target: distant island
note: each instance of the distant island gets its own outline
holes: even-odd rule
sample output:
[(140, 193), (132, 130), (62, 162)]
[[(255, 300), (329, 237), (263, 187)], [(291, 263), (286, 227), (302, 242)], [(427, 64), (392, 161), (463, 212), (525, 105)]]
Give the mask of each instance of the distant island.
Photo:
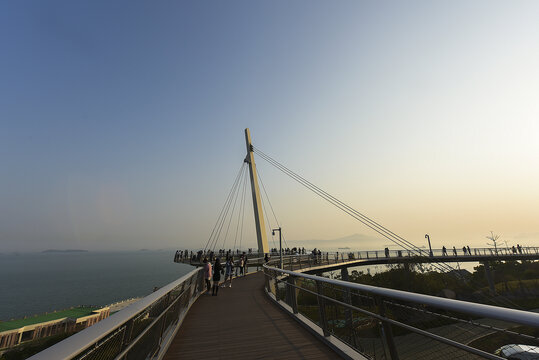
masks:
[(88, 252), (88, 250), (76, 249), (69, 249), (63, 250), (53, 249), (50, 249), (42, 251), (42, 253), (75, 253), (84, 252)]

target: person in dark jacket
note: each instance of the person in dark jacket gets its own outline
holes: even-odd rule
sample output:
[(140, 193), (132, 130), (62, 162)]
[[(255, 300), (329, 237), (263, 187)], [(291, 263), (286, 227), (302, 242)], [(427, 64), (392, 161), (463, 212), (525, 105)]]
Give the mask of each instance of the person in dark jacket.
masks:
[(213, 269), (213, 279), (212, 296), (217, 296), (218, 291), (219, 287), (219, 283), (221, 278), (221, 273), (223, 272), (223, 268), (220, 262), (219, 256), (218, 258), (217, 256)]

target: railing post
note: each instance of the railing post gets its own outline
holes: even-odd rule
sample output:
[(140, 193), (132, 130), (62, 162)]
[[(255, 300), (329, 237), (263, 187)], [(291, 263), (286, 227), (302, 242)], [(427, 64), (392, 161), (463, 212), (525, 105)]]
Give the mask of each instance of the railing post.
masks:
[(275, 276), (275, 295), (276, 301), (279, 301), (279, 295), (278, 282), (277, 273)]
[(162, 344), (163, 336), (164, 330), (165, 332), (165, 328), (168, 312), (165, 312), (162, 319), (162, 324), (161, 324), (159, 340), (158, 340), (156, 353), (158, 352)]
[(202, 293), (204, 291), (205, 287), (204, 277), (204, 273), (203, 271), (199, 271), (197, 277), (198, 293)]
[(124, 327), (124, 331), (123, 331), (121, 340), (120, 341), (120, 346), (119, 353), (123, 351), (127, 345), (127, 341), (125, 340), (127, 331), (127, 327)]
[(288, 303), (291, 307), (293, 311), (294, 314), (298, 314), (298, 309), (296, 293), (295, 282), (295, 277), (293, 276), (289, 276), (287, 282), (287, 293)]
[(326, 337), (331, 335), (330, 334), (327, 319), (325, 305), (325, 299), (319, 296), (322, 295), (322, 291), (323, 287), (321, 282), (316, 280), (317, 296), (318, 305), (319, 309), (320, 325), (323, 331), (323, 335)]
[[(392, 360), (397, 360), (399, 359), (396, 347), (393, 336), (391, 325), (383, 320), (381, 322), (381, 329), (383, 334), (382, 339), (385, 346), (389, 350), (390, 358)], [(383, 298), (379, 296), (375, 296), (378, 306), (379, 314), (385, 318), (385, 313), (386, 311), (384, 303)]]
[(129, 343), (131, 341), (134, 324), (134, 320), (132, 319), (131, 318), (125, 326), (125, 328), (124, 333), (122, 337), (122, 341), (120, 349), (122, 352)]
[(271, 293), (270, 282), (270, 277), (268, 273), (269, 271), (265, 269), (264, 268), (265, 282), (266, 288), (268, 293)]
[[(352, 330), (352, 326), (353, 322), (351, 309), (347, 307), (346, 306), (344, 311), (345, 313), (346, 328)], [(350, 305), (351, 305), (351, 292), (349, 287), (345, 287), (344, 292), (344, 302)], [(343, 281), (349, 281), (349, 273), (347, 268), (342, 268), (341, 271), (341, 277)]]

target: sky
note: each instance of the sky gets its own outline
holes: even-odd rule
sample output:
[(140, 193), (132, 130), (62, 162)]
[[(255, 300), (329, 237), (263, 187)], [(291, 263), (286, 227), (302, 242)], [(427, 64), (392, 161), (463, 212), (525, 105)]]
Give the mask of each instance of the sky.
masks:
[[(539, 3), (532, 1), (406, 1), (231, 1), (28, 1), (0, 2), (0, 253), (53, 249), (123, 250), (203, 247), (207, 242), (245, 155), (244, 128), (250, 128), (254, 146), (340, 199), (420, 247), (429, 233), (434, 247), (461, 245), (484, 247), (491, 229), (504, 244), (539, 245)], [(309, 240), (325, 240), (324, 246), (335, 247), (356, 236), (355, 248), (384, 248), (389, 242), (291, 180), (262, 159), (254, 157), (285, 238), (294, 243), (320, 244)], [(251, 203), (247, 201), (242, 247), (256, 247)], [(235, 239), (230, 236), (222, 245), (231, 248)]]

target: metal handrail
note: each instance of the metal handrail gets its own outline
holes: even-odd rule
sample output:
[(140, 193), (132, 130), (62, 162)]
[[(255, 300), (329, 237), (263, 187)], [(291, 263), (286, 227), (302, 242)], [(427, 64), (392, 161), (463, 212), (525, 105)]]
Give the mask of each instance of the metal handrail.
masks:
[(82, 331), (77, 333), (31, 357), (32, 360), (47, 360), (70, 359), (78, 355), (90, 347), (97, 344), (101, 340), (121, 327), (145, 310), (167, 295), (174, 289), (179, 286), (184, 282), (190, 279), (199, 272), (204, 270), (199, 268), (191, 271), (187, 274), (147, 296), (105, 319)]
[[(518, 325), (538, 329), (539, 325), (539, 314), (525, 311), (444, 298), (354, 283), (305, 273), (316, 271), (323, 272), (325, 268), (335, 268), (335, 263), (339, 266), (353, 266), (355, 259), (333, 258), (326, 253), (321, 256), (314, 256), (308, 259), (298, 257), (284, 263), (285, 269), (278, 268), (276, 259), (264, 264), (266, 283), (265, 287), (269, 296), (287, 311), (294, 315), (299, 322), (310, 328), (320, 328), (316, 332), (331, 346), (337, 341), (341, 341), (339, 347), (348, 352), (354, 350), (363, 355), (376, 357), (376, 352), (383, 351), (385, 358), (398, 359), (401, 351), (406, 354), (411, 348), (403, 343), (403, 337), (394, 337), (392, 327), (416, 335), (415, 342), (421, 337), (432, 340), (449, 347), (488, 359), (502, 359), (501, 357), (462, 341), (462, 335), (444, 336), (436, 332), (436, 326), (431, 330), (418, 327), (413, 320), (409, 323), (408, 316), (394, 318), (396, 305), (434, 317), (423, 324), (439, 319), (442, 326), (449, 319), (468, 327), (479, 328), (518, 337), (523, 344), (528, 341), (537, 342), (537, 337), (524, 334), (522, 330), (512, 331), (508, 329)], [(373, 330), (372, 325), (356, 328), (353, 324), (356, 318), (351, 316), (354, 311), (378, 322), (378, 330)], [(298, 302), (298, 295), (301, 291), (315, 296), (317, 301), (318, 315), (313, 314), (308, 303)], [(326, 304), (331, 304), (337, 320), (344, 316), (344, 323), (339, 326), (329, 324), (331, 320), (327, 311)], [(474, 320), (478, 318), (502, 321), (497, 327)], [(316, 284), (315, 289), (304, 286), (302, 282), (298, 283), (299, 278)], [(368, 331), (380, 331), (380, 337), (376, 341)], [(325, 288), (338, 290), (338, 296), (325, 292)], [(367, 337), (357, 335), (363, 331), (367, 331)], [(359, 303), (353, 302), (351, 296), (358, 297)], [(367, 301), (367, 308), (362, 308), (363, 301)], [(462, 314), (462, 318), (451, 314)], [(373, 351), (367, 351), (365, 346), (369, 347)], [(337, 307), (342, 308), (338, 315)], [(385, 313), (390, 309), (390, 314)], [(418, 319), (424, 319), (421, 315)]]
[[(536, 259), (539, 255), (539, 247), (525, 247), (521, 246), (519, 250), (513, 251), (511, 247), (488, 248), (471, 248), (464, 253), (462, 248), (453, 250), (453, 248), (446, 248), (445, 252), (441, 249), (432, 249), (432, 255), (429, 254), (429, 250), (419, 248), (395, 250), (383, 250), (371, 250), (357, 251), (345, 250), (338, 252), (321, 252), (320, 255), (307, 251), (303, 254), (296, 252), (288, 251), (283, 253), (283, 258), (296, 257), (318, 259), (316, 258), (328, 259), (336, 263), (343, 263), (352, 261), (369, 260), (376, 260), (380, 261), (384, 259), (409, 258), (433, 259), (435, 262), (443, 259), (447, 262), (457, 261), (478, 261), (497, 257), (505, 259), (514, 258), (527, 259), (525, 258)], [(260, 264), (264, 259), (264, 254), (258, 253), (250, 253), (247, 258), (248, 263), (251, 264), (256, 261)], [(202, 259), (194, 261), (189, 258), (176, 259), (176, 261), (186, 263), (193, 265), (202, 265)], [(269, 256), (277, 256), (280, 252), (270, 252)], [(238, 254), (232, 254), (236, 259)]]
[(292, 284), (294, 288), (303, 290), (320, 298), (327, 300), (356, 311), (368, 316), (375, 318), (381, 321), (395, 325), (438, 341), (464, 350), (483, 357), (496, 360), (501, 358), (478, 349), (473, 348), (459, 343), (453, 340), (449, 339), (443, 337), (409, 325), (398, 321), (393, 320), (378, 314), (360, 308), (315, 292), (313, 291), (302, 288)]
[(383, 288), (355, 283), (313, 275), (281, 269), (264, 265), (266, 269), (280, 273), (335, 285), (353, 290), (357, 290), (388, 298), (392, 298), (404, 301), (423, 304), (450, 311), (455, 311), (469, 315), (487, 317), (519, 324), (539, 327), (539, 314), (525, 311), (494, 306), (444, 298), (428, 295), (414, 293), (391, 289)]
[(181, 297), (187, 290), (184, 290), (181, 295), (176, 298), (160, 315), (153, 320), (151, 324), (150, 324), (134, 339), (133, 340), (119, 355), (117, 355), (115, 359), (120, 359), (124, 356), (136, 345), (138, 341), (144, 337), (149, 331), (151, 327), (159, 321), (161, 320), (161, 319), (168, 311), (170, 309), (179, 301), (180, 301)]

